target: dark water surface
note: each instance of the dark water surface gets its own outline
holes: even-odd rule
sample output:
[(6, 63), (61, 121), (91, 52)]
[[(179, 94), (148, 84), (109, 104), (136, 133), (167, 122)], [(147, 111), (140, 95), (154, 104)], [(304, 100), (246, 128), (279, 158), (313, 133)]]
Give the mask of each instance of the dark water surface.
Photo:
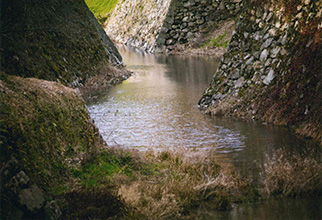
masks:
[[(120, 46), (119, 50), (129, 70), (134, 72), (130, 78), (100, 96), (97, 102), (89, 104), (89, 111), (107, 144), (111, 146), (120, 146), (126, 148), (136, 148), (140, 150), (157, 149), (164, 149), (173, 147), (192, 148), (215, 151), (224, 162), (234, 164), (240, 172), (255, 179), (260, 178), (260, 168), (265, 161), (266, 157), (277, 149), (284, 148), (289, 151), (310, 148), (313, 143), (298, 139), (289, 129), (255, 122), (246, 122), (230, 119), (216, 118), (201, 114), (196, 105), (203, 92), (210, 82), (215, 71), (220, 61), (210, 57), (168, 56), (147, 54), (137, 50)], [(314, 219), (307, 212), (321, 214), (320, 210), (321, 206), (320, 200), (315, 200), (318, 204), (310, 210), (305, 206), (311, 201), (280, 204), (279, 207), (290, 206), (288, 212), (293, 214), (280, 214), (281, 218), (277, 218), (272, 215), (266, 215), (271, 217), (261, 218), (263, 206), (251, 207), (239, 206), (231, 212), (216, 213), (216, 219), (301, 219)], [(272, 212), (277, 208), (266, 204), (265, 212)], [(203, 213), (200, 219), (213, 219), (210, 215)], [(244, 218), (235, 218), (234, 210)], [(303, 204), (299, 210), (298, 204)], [(303, 215), (297, 214), (303, 210)]]

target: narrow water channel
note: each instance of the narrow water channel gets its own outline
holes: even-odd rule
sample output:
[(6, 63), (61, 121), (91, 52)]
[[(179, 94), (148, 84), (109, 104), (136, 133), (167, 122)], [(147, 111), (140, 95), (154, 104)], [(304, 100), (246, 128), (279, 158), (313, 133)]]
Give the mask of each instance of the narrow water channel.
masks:
[[(163, 149), (174, 147), (193, 148), (200, 150), (210, 150), (216, 152), (222, 162), (234, 164), (241, 173), (256, 180), (260, 177), (260, 168), (265, 161), (266, 156), (278, 149), (283, 148), (287, 150), (298, 150), (311, 147), (312, 143), (298, 139), (289, 129), (255, 122), (246, 122), (203, 115), (197, 108), (197, 104), (204, 90), (208, 85), (220, 61), (207, 57), (171, 56), (147, 54), (137, 50), (120, 46), (119, 50), (129, 70), (133, 71), (133, 75), (129, 79), (100, 95), (99, 99), (88, 105), (90, 113), (105, 140), (109, 146), (116, 146), (126, 148), (135, 148), (140, 150)], [(230, 212), (208, 212), (200, 211), (200, 219), (265, 219), (263, 214), (273, 212), (277, 208), (272, 205), (253, 205), (251, 206), (239, 206)], [(321, 200), (316, 198), (298, 202), (280, 204), (279, 207), (285, 207), (284, 213), (273, 219), (312, 219), (321, 216)]]

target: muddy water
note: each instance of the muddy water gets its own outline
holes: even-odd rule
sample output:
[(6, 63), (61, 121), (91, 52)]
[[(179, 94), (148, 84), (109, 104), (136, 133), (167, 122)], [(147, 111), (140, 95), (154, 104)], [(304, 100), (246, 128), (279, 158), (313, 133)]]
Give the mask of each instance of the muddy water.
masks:
[[(89, 104), (89, 111), (107, 144), (111, 146), (118, 146), (126, 148), (136, 148), (140, 150), (156, 149), (164, 149), (174, 147), (215, 151), (222, 162), (234, 164), (240, 172), (256, 180), (260, 178), (260, 168), (265, 161), (266, 155), (269, 155), (277, 149), (295, 150), (308, 148), (312, 143), (298, 139), (289, 129), (255, 122), (245, 122), (231, 119), (215, 118), (201, 114), (197, 107), (198, 100), (210, 81), (219, 64), (219, 60), (207, 57), (197, 57), (153, 55), (136, 50), (120, 47), (119, 49), (129, 70), (133, 71), (133, 76), (105, 93), (101, 94), (97, 101)], [(262, 212), (262, 207), (239, 207), (235, 212), (247, 210), (254, 214)], [(233, 212), (226, 212), (216, 216), (223, 219), (239, 219), (232, 217)], [(200, 219), (212, 219), (208, 212), (201, 212)], [(313, 211), (306, 208), (306, 203), (302, 201), (304, 213)], [(300, 219), (296, 216), (288, 215), (283, 219)], [(251, 215), (246, 213), (244, 219), (253, 219)], [(272, 206), (266, 206), (268, 212), (274, 211)], [(321, 211), (319, 205), (314, 208), (315, 212)], [(289, 206), (297, 210), (298, 204)]]

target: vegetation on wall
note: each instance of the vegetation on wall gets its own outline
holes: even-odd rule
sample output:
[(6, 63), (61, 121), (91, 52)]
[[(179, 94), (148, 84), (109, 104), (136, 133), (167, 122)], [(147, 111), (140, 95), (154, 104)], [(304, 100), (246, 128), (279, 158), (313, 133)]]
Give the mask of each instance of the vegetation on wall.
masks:
[[(63, 183), (67, 181), (70, 174), (69, 166), (96, 151), (100, 143), (100, 138), (96, 129), (92, 123), (85, 106), (83, 102), (77, 95), (74, 90), (57, 83), (31, 78), (29, 79), (6, 75), (2, 72), (0, 83), (0, 97), (1, 101), (0, 112), (0, 118), (1, 166), (9, 170), (1, 170), (1, 200), (6, 202), (2, 204), (1, 211), (10, 209), (11, 201), (15, 201), (15, 196), (12, 192), (12, 179), (18, 172), (22, 171), (30, 178), (32, 183), (42, 188), (49, 195), (56, 195), (63, 186)], [(18, 164), (14, 166), (10, 165), (12, 160), (17, 160)]]
[(110, 15), (113, 11), (114, 7), (115, 7), (119, 0), (85, 0), (85, 1), (89, 8), (94, 14), (96, 18), (97, 18), (101, 25), (104, 25), (105, 21), (106, 22)]
[(289, 53), (292, 55), (290, 65), (283, 64), (283, 68), (287, 71), (285, 75), (281, 76), (279, 80), (271, 87), (262, 92), (257, 98), (257, 102), (261, 104), (259, 113), (263, 115), (264, 120), (275, 121), (277, 124), (290, 125), (295, 127), (297, 133), (310, 137), (322, 142), (322, 129), (321, 125), (322, 115), (320, 114), (322, 97), (321, 88), (321, 67), (319, 64), (322, 53), (322, 30), (319, 26), (321, 16), (312, 16), (313, 14), (317, 15), (320, 9), (321, 14), (321, 3), (315, 2), (315, 7), (313, 7), (313, 1), (307, 3), (309, 10), (301, 10), (303, 6), (303, 2), (299, 1), (281, 1), (276, 6), (282, 13), (284, 19), (288, 22), (294, 22), (294, 37), (292, 44), (288, 45)]
[(226, 35), (227, 34), (221, 34), (223, 35), (219, 35), (219, 36), (208, 39), (208, 40), (200, 45), (200, 47), (208, 47), (206, 48), (220, 47), (227, 48), (229, 41), (225, 39)]
[(1, 67), (7, 74), (28, 77), (32, 77), (54, 81), (58, 81), (66, 85), (71, 85), (73, 82), (80, 83), (89, 75), (95, 75), (100, 66), (108, 65), (109, 61), (109, 57), (93, 20), (94, 18), (83, 1), (74, 1), (70, 0), (66, 1), (59, 0), (39, 1), (36, 3), (32, 1), (5, 0), (1, 2), (1, 9), (3, 13), (1, 15), (1, 39), (3, 43), (1, 46)]

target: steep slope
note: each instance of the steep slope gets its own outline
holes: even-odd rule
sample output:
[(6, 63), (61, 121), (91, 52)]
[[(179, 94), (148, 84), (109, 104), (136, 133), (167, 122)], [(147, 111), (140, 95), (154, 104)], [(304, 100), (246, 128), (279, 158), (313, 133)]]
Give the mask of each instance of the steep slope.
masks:
[(61, 82), (66, 85), (72, 85), (76, 86), (90, 76), (96, 74), (99, 68), (110, 63), (117, 65), (122, 65), (122, 59), (116, 48), (87, 7), (84, 1), (63, 0), (33, 1), (5, 0), (1, 2), (1, 40), (2, 44), (1, 49), (1, 62), (2, 70), (7, 72), (7, 74), (28, 77), (32, 77)]
[(109, 19), (105, 28), (108, 35), (115, 41), (124, 44), (141, 48), (153, 52), (156, 45), (156, 40), (162, 26), (164, 20), (165, 20), (171, 0), (134, 0), (126, 0), (124, 1), (119, 1), (115, 7)]
[[(143, 49), (152, 52), (169, 52), (175, 49), (173, 45), (184, 45), (188, 47), (202, 42), (201, 36), (204, 36), (213, 31), (214, 27), (218, 24), (222, 23), (237, 16), (243, 7), (243, 0), (237, 0), (170, 0), (144, 1), (140, 0), (127, 0), (118, 2), (111, 15), (105, 23), (106, 31), (114, 41)], [(93, 7), (92, 9), (98, 18), (101, 14)]]
[[(58, 219), (61, 214), (61, 204), (56, 197), (67, 187), (72, 175), (72, 168), (79, 165), (81, 161), (98, 151), (104, 144), (88, 113), (83, 101), (78, 96), (74, 90), (57, 83), (31, 78), (25, 78), (3, 75), (0, 81), (0, 117), (1, 167), (1, 219)], [(113, 201), (115, 210), (118, 202), (111, 194), (108, 200)]]
[(254, 0), (243, 2), (247, 7), (237, 22), (235, 32), (229, 45), (227, 53), (222, 57), (220, 66), (215, 74), (211, 83), (199, 103), (201, 108), (215, 115), (235, 116), (250, 119), (259, 119), (281, 125), (293, 126), (299, 134), (322, 141), (321, 112), (321, 102), (322, 98), (321, 87), (321, 59), (322, 55), (321, 44), (321, 20), (322, 8), (321, 1), (308, 0), (298, 1), (258, 1)]

